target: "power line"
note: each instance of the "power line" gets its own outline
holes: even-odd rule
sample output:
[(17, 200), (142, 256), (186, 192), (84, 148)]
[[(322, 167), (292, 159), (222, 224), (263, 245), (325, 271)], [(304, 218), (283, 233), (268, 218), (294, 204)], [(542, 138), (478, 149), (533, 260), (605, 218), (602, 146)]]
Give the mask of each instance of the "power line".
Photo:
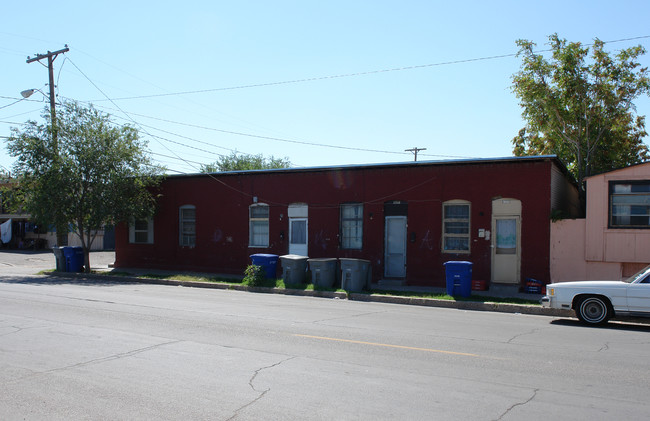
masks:
[[(283, 142), (328, 148), (366, 152), (403, 155), (408, 155), (403, 151), (392, 151), (372, 149), (351, 147), (295, 140), (259, 135), (213, 128), (204, 126), (181, 122), (135, 113), (130, 113), (135, 116), (147, 118), (158, 121), (174, 124), (227, 134), (256, 138), (264, 140), (278, 141)], [(201, 143), (231, 151), (231, 149), (201, 141), (191, 138), (169, 132), (165, 133), (171, 134)], [(465, 156), (437, 155), (433, 154), (424, 154), (422, 155), (444, 158), (472, 158)], [(142, 125), (148, 127), (165, 132), (165, 131), (151, 126)]]
[[(518, 53), (505, 54), (449, 61), (426, 64), (366, 71), (324, 76), (281, 81), (216, 88), (189, 91), (185, 91), (126, 97), (114, 98), (110, 101), (130, 100), (170, 96), (184, 95), (244, 89), (273, 86), (290, 84), (311, 82), (325, 80), (364, 76), (369, 75), (411, 70), (452, 65), (516, 57)], [(650, 38), (649, 35), (607, 41), (602, 41), (606, 44)], [(553, 51), (550, 49), (536, 51), (539, 53)], [(588, 46), (594, 44), (584, 44)]]

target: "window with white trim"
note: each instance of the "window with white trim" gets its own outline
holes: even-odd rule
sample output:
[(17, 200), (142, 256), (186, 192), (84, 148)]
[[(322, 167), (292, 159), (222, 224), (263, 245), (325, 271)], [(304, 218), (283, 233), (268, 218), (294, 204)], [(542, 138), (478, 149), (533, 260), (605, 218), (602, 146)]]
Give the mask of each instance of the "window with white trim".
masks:
[(443, 234), (442, 249), (443, 253), (469, 253), (470, 249), (470, 202), (458, 200), (443, 202)]
[(609, 226), (612, 228), (650, 228), (650, 181), (611, 181), (609, 188)]
[(249, 207), (249, 247), (269, 247), (269, 209), (268, 205), (262, 204), (256, 204)]
[(133, 219), (129, 225), (129, 243), (136, 244), (153, 244), (153, 221), (152, 217), (147, 219)]
[(357, 203), (341, 204), (341, 249), (354, 249), (358, 250), (362, 249), (363, 219), (363, 205)]
[(179, 208), (179, 243), (181, 247), (195, 247), (196, 243), (196, 208), (192, 205), (186, 205)]

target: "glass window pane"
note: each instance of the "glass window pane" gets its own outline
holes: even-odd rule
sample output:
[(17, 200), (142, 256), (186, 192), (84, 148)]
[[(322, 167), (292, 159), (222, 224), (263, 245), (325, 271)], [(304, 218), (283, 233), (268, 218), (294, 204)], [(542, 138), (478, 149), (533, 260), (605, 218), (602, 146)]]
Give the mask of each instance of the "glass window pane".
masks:
[(136, 231), (144, 231), (148, 230), (148, 225), (149, 225), (147, 220), (135, 220), (135, 222), (134, 226)]
[(147, 243), (148, 241), (148, 234), (145, 230), (145, 232), (137, 232), (136, 230), (135, 234), (135, 238), (134, 239), (136, 243)]
[(181, 209), (181, 216), (183, 220), (194, 220), (195, 218), (195, 209), (187, 208), (185, 209)]
[(469, 223), (467, 222), (445, 222), (445, 234), (469, 234)]
[(470, 204), (461, 203), (443, 204), (443, 251), (448, 252), (465, 252), (469, 251), (470, 241)]
[(269, 214), (269, 210), (268, 206), (252, 206), (250, 209), (250, 214), (251, 218), (268, 218)]
[(268, 221), (251, 221), (251, 232), (250, 245), (253, 246), (264, 246), (264, 247), (268, 245), (269, 232), (269, 228)]
[(302, 220), (296, 221), (291, 221), (291, 238), (290, 240), (291, 244), (306, 244), (306, 239), (307, 235), (306, 230), (306, 221)]
[(516, 219), (504, 219), (496, 221), (496, 242), (497, 254), (516, 254), (517, 236)]
[(445, 219), (469, 219), (469, 205), (445, 205)]
[(341, 206), (341, 247), (344, 249), (362, 249), (362, 233), (363, 223), (362, 219), (363, 213), (363, 206), (360, 204), (345, 204)]
[(610, 204), (610, 222), (612, 226), (621, 227), (640, 227), (638, 228), (650, 227), (650, 182), (644, 182), (642, 183), (615, 183), (611, 185)]
[(444, 247), (446, 251), (464, 251), (469, 250), (469, 239), (465, 237), (446, 237), (445, 240)]

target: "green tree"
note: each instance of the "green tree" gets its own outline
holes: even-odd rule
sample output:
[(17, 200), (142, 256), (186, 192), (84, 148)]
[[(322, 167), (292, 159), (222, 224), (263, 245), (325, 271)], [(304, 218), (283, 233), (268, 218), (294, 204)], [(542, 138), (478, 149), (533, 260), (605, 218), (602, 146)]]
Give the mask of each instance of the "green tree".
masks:
[(273, 156), (266, 158), (261, 154), (256, 155), (248, 154), (240, 154), (235, 150), (229, 155), (221, 156), (216, 162), (206, 165), (202, 165), (201, 172), (205, 173), (248, 170), (265, 169), (272, 169), (287, 168), (292, 165), (288, 158), (274, 158)]
[(568, 42), (554, 34), (549, 37), (551, 57), (547, 60), (542, 54), (534, 51), (535, 43), (518, 39), (519, 55), (522, 60), (520, 71), (513, 75), (513, 91), (519, 99), (526, 125), (513, 140), (515, 156), (555, 154), (565, 163), (578, 182), (582, 198), (584, 199), (584, 177), (649, 160), (648, 147), (642, 142), (646, 134), (644, 116), (637, 116), (633, 101), (640, 96), (648, 94), (650, 87), (647, 68), (641, 68), (637, 58), (645, 53), (645, 49), (640, 46), (624, 49), (612, 56), (604, 50), (604, 42), (596, 39), (591, 49), (591, 58), (588, 48), (574, 42)]
[(119, 127), (112, 124), (108, 115), (100, 112), (92, 107), (84, 107), (75, 102), (65, 102), (58, 114), (55, 126), (58, 135), (56, 142), (52, 135), (53, 130), (49, 111), (43, 114), (46, 124), (28, 121), (22, 129), (12, 128), (7, 147), (10, 155), (16, 158), (14, 169), (25, 197), (25, 209), (36, 221), (65, 226), (71, 226), (74, 233), (80, 238), (84, 253), (85, 272), (90, 272), (89, 251), (99, 229), (105, 225), (137, 218), (143, 218), (153, 214), (155, 203), (154, 189), (161, 179), (162, 168), (152, 165), (146, 151), (146, 142), (139, 138), (137, 130), (128, 126)]

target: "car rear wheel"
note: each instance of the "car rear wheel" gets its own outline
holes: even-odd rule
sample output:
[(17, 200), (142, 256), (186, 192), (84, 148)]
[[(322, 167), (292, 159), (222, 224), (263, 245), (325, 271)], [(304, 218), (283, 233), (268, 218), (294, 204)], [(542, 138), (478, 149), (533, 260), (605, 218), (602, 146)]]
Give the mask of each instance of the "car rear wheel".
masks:
[(598, 325), (607, 323), (612, 314), (611, 313), (609, 303), (605, 298), (597, 296), (588, 296), (583, 298), (577, 303), (576, 310), (576, 314), (580, 321), (592, 325)]

